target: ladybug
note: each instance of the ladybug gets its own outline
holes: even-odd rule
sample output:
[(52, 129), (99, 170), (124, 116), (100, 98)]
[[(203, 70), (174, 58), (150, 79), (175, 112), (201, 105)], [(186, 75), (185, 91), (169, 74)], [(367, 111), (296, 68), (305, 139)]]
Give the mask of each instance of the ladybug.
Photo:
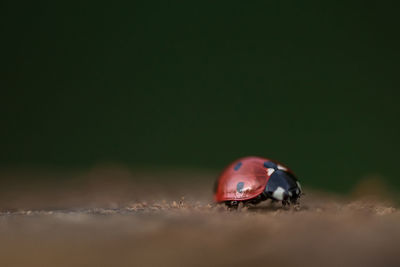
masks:
[(276, 161), (267, 158), (257, 157), (244, 157), (233, 162), (228, 166), (224, 170), (219, 177), (216, 182), (214, 190), (214, 197), (216, 202), (220, 203), (224, 203), (229, 206), (237, 206), (241, 201), (245, 204), (256, 204), (262, 201), (269, 199), (273, 201), (280, 201), (284, 206), (288, 204), (298, 204), (299, 197), (303, 194), (300, 183), (292, 171), (286, 166)]

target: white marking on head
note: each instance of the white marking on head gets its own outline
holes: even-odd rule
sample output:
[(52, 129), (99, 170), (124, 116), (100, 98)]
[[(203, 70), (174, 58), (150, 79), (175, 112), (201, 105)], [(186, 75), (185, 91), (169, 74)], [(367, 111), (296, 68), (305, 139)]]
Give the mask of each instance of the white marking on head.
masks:
[(272, 195), (275, 199), (279, 200), (283, 200), (284, 196), (283, 198), (283, 195), (285, 191), (282, 187), (278, 187), (273, 193)]
[(297, 185), (300, 190), (301, 192), (302, 190), (302, 189), (300, 184), (297, 180), (296, 183)]
[(288, 169), (287, 168), (283, 166), (278, 164), (277, 167), (279, 170), (288, 171)]
[(271, 176), (272, 174), (275, 170), (276, 169), (270, 168), (267, 169), (268, 176)]

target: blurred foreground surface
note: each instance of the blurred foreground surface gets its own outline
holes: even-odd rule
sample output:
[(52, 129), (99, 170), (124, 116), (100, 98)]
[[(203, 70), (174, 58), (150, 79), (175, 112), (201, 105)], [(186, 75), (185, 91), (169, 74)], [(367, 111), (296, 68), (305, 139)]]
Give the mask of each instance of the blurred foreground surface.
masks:
[[(117, 170), (95, 169), (88, 173), (71, 175), (71, 181), (62, 183), (50, 183), (51, 179), (44, 184), (26, 185), (18, 177), (31, 174), (5, 172), (1, 174), (3, 183), (0, 190), (0, 258), (3, 266), (240, 266), (253, 264), (263, 266), (400, 266), (398, 250), (400, 243), (400, 213), (393, 203), (385, 201), (352, 199), (306, 190), (300, 210), (285, 209), (267, 202), (258, 206), (231, 211), (213, 204), (211, 190), (216, 173), (196, 172), (155, 172), (151, 174), (144, 172), (132, 174), (122, 169)], [(174, 176), (174, 179), (162, 179), (162, 176)], [(50, 177), (57, 174), (46, 174)]]

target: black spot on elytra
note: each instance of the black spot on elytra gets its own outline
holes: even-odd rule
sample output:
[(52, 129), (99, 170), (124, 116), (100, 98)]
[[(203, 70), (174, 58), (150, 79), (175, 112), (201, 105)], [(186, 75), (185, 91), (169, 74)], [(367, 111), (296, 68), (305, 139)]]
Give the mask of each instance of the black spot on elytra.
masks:
[(237, 185), (237, 192), (242, 193), (242, 190), (244, 186), (244, 182), (239, 182)]
[(234, 167), (234, 170), (237, 171), (239, 170), (242, 165), (242, 162), (238, 162)]

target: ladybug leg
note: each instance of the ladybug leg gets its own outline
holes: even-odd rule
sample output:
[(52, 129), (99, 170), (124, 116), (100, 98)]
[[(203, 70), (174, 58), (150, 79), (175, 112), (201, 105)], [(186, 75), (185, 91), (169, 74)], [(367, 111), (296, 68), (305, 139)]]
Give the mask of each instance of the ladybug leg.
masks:
[(290, 203), (291, 204), (288, 200), (283, 200), (281, 201), (282, 205), (283, 208), (290, 207)]
[(239, 205), (239, 202), (237, 201), (229, 201), (225, 202), (226, 206), (230, 209), (237, 209)]
[(251, 201), (243, 201), (238, 205), (242, 205), (244, 207), (248, 207), (252, 205), (250, 204), (255, 204)]
[(244, 206), (248, 206), (255, 205), (259, 204), (261, 201), (266, 200), (266, 197), (265, 197), (261, 194), (256, 197), (252, 199), (245, 201), (243, 201)]

